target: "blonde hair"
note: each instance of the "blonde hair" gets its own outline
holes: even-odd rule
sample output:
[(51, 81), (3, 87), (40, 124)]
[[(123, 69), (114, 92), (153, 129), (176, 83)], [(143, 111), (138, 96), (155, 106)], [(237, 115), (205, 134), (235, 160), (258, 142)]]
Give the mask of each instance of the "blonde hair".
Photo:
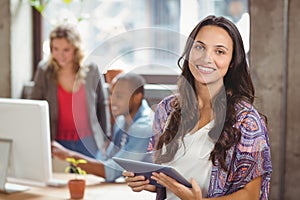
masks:
[[(83, 51), (81, 45), (81, 38), (79, 33), (75, 26), (74, 26), (70, 24), (63, 24), (56, 26), (50, 33), (50, 50), (52, 53), (52, 48), (54, 38), (55, 39), (59, 39), (63, 38), (67, 40), (70, 44), (74, 46), (75, 50), (74, 61), (74, 71), (76, 74), (76, 83), (80, 83), (84, 82), (84, 79), (86, 75), (86, 69), (83, 65), (82, 67), (82, 63), (84, 56)], [(53, 73), (53, 78), (56, 82), (57, 80), (57, 74), (60, 68), (58, 64), (52, 56), (52, 54), (51, 53), (48, 61), (49, 65), (49, 67)]]

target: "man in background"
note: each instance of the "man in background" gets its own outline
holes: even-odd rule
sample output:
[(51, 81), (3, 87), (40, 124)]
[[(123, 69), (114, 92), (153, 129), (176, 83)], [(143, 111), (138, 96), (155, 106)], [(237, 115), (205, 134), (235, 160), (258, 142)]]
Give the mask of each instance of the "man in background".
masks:
[(121, 73), (114, 78), (111, 84), (111, 88), (110, 89), (111, 93), (110, 97), (112, 114), (115, 118), (112, 140), (105, 152), (98, 152), (97, 159), (90, 158), (79, 153), (67, 149), (55, 142), (52, 143), (52, 153), (54, 157), (64, 160), (68, 157), (72, 157), (76, 159), (84, 159), (88, 162), (79, 166), (88, 173), (96, 175), (105, 178), (107, 182), (112, 182), (122, 175), (122, 168), (111, 159), (114, 157), (127, 158), (137, 160), (145, 160), (147, 156), (147, 150), (150, 139), (152, 136), (152, 132), (153, 112), (144, 98), (144, 87), (145, 81), (142, 76), (132, 73)]

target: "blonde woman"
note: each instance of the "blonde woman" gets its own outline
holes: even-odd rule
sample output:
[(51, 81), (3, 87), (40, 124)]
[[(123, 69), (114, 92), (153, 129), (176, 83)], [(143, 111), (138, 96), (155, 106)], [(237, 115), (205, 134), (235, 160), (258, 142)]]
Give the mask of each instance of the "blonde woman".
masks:
[(81, 47), (81, 39), (79, 34), (74, 26), (67, 24), (56, 26), (50, 33), (50, 51), (51, 53), (47, 62), (40, 62), (34, 77), (34, 87), (31, 95), (31, 99), (47, 100), (49, 104), (50, 114), (51, 138), (67, 148), (84, 154), (90, 157), (95, 157), (96, 152), (104, 148), (105, 139), (105, 135), (109, 135), (110, 131), (107, 92), (104, 87), (104, 78), (95, 64), (83, 65), (82, 62), (84, 56)]

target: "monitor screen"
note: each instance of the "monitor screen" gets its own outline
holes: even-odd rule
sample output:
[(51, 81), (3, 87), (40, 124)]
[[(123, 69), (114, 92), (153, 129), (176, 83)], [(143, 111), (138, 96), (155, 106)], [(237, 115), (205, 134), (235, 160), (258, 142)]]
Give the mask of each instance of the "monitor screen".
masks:
[(0, 139), (8, 139), (12, 140), (11, 153), (8, 170), (8, 181), (26, 184), (41, 185), (46, 185), (52, 176), (52, 162), (51, 158), (50, 135), (49, 114), (49, 110), (47, 101), (36, 100), (0, 98)]

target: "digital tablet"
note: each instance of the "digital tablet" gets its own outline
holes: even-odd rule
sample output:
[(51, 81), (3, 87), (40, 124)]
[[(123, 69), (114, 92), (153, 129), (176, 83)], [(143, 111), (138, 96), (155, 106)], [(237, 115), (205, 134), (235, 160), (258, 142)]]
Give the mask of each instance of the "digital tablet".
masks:
[(152, 174), (152, 172), (162, 172), (167, 175), (173, 178), (179, 182), (187, 187), (192, 188), (191, 184), (174, 168), (170, 166), (155, 164), (147, 162), (144, 162), (133, 160), (121, 158), (113, 157), (112, 159), (127, 171), (134, 172), (136, 176), (137, 175), (144, 175), (146, 179), (150, 179), (150, 184), (155, 185), (159, 187), (163, 187), (154, 180), (150, 178)]

